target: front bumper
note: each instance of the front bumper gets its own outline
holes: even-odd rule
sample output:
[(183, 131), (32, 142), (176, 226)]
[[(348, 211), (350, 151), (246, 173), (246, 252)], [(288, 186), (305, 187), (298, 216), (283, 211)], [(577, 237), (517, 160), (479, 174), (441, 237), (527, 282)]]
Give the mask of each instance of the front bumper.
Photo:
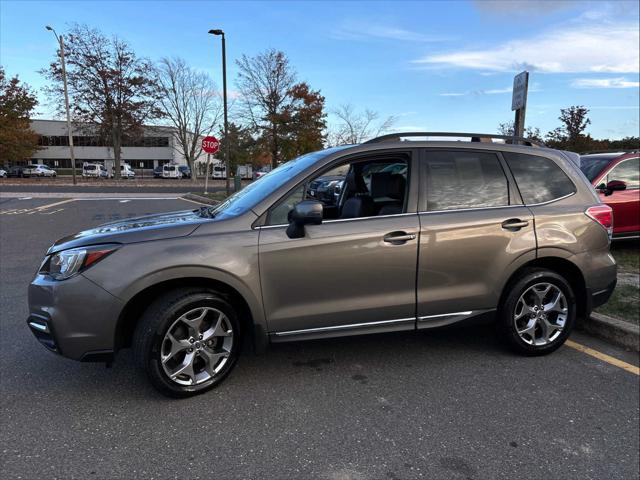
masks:
[(29, 304), (29, 315), (27, 323), (37, 340), (51, 351), (76, 360), (87, 361), (109, 361), (114, 352), (115, 333), (118, 316), (124, 305), (120, 300), (80, 274), (63, 281), (55, 281), (43, 275), (38, 274), (30, 285), (28, 290)]

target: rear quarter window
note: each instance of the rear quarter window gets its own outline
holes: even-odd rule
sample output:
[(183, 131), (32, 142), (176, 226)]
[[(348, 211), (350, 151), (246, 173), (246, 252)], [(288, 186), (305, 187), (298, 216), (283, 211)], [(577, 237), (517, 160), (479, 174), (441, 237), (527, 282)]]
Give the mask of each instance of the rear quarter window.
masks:
[(534, 204), (552, 201), (576, 192), (576, 187), (562, 169), (553, 161), (547, 158), (539, 156), (516, 153), (504, 152), (503, 154), (510, 169), (515, 179), (525, 204)]

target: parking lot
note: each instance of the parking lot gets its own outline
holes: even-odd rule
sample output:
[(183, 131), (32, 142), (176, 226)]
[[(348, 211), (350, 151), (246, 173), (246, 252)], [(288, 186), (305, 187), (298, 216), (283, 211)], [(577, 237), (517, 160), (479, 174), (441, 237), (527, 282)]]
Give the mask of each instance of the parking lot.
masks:
[(526, 358), (511, 354), (495, 339), (491, 327), (472, 327), (275, 345), (263, 356), (243, 356), (229, 379), (213, 392), (186, 400), (169, 400), (159, 395), (135, 368), (129, 351), (121, 352), (111, 370), (100, 364), (84, 364), (58, 357), (41, 347), (26, 327), (28, 284), (49, 245), (59, 237), (104, 222), (156, 212), (194, 208), (198, 205), (175, 197), (79, 199), (65, 198), (0, 198), (0, 312), (0, 414), (1, 464), (4, 478), (242, 478), (407, 479), (416, 478), (453, 479), (516, 478), (543, 479), (638, 478), (639, 376), (624, 365), (638, 366), (638, 356), (576, 332), (571, 344), (546, 357)]

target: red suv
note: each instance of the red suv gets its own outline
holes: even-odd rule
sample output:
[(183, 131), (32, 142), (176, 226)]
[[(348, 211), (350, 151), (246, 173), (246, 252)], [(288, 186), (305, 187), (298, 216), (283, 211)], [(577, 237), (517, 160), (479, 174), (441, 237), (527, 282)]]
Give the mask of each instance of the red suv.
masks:
[(631, 238), (640, 238), (640, 161), (638, 151), (631, 152), (603, 153), (583, 155), (580, 158), (580, 168), (599, 193), (602, 201), (607, 204), (613, 209), (614, 219), (614, 239)]

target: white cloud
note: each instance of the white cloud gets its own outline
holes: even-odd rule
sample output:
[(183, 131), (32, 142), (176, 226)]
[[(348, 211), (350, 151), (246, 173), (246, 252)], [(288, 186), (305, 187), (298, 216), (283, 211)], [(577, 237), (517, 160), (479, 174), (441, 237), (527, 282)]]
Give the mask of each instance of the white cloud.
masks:
[(451, 38), (441, 36), (425, 34), (421, 32), (412, 31), (392, 26), (370, 22), (361, 21), (359, 22), (345, 22), (339, 27), (333, 30), (330, 34), (332, 38), (340, 40), (359, 40), (380, 39), (422, 43), (429, 42), (439, 42), (448, 40)]
[(640, 82), (636, 81), (630, 81), (623, 77), (618, 77), (616, 78), (579, 78), (571, 82), (571, 86), (575, 88), (640, 88)]
[(509, 93), (513, 92), (511, 87), (507, 87), (499, 89), (475, 90), (471, 90), (464, 92), (453, 92), (441, 93), (440, 96), (447, 96), (452, 97), (472, 95), (474, 96), (500, 94)]
[(505, 72), (516, 71), (524, 69), (546, 73), (614, 72), (623, 73), (639, 72), (640, 66), (640, 36), (638, 23), (600, 23), (595, 25), (570, 24), (527, 39), (511, 40), (492, 48), (481, 48), (430, 55), (413, 61), (414, 64), (430, 67), (452, 67)]
[[(463, 92), (449, 92), (438, 94), (441, 96), (450, 97), (473, 96), (487, 95), (504, 94), (508, 94), (512, 93), (512, 88), (510, 85), (509, 87), (493, 89), (470, 90)], [(536, 92), (540, 91), (539, 84), (535, 83), (529, 87), (528, 92)]]
[(482, 93), (487, 94), (496, 94), (511, 93), (512, 91), (512, 87), (505, 87), (507, 88), (495, 89), (491, 89), (482, 91)]

